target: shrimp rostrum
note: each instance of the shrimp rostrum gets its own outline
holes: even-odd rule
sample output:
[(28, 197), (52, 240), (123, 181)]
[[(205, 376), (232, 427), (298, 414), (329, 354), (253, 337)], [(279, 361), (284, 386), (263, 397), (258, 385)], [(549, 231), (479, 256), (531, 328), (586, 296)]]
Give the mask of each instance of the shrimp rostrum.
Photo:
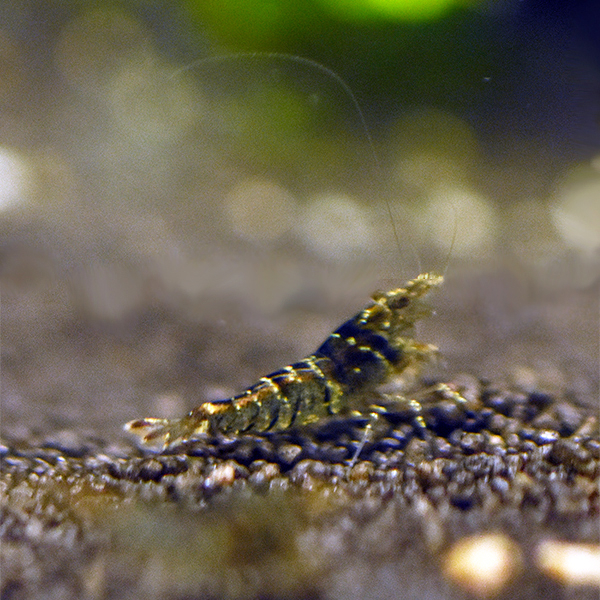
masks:
[(315, 352), (302, 360), (261, 378), (257, 383), (240, 394), (228, 399), (204, 402), (179, 419), (145, 418), (131, 421), (125, 425), (126, 430), (137, 435), (145, 445), (162, 450), (204, 435), (274, 432), (317, 422), (330, 416), (348, 411), (354, 399), (374, 390), (395, 375), (401, 375), (418, 368), (437, 353), (437, 347), (414, 341), (414, 327), (416, 322), (432, 312), (424, 298), (431, 289), (441, 284), (444, 277), (425, 272), (400, 288), (374, 294), (370, 305), (335, 330)]

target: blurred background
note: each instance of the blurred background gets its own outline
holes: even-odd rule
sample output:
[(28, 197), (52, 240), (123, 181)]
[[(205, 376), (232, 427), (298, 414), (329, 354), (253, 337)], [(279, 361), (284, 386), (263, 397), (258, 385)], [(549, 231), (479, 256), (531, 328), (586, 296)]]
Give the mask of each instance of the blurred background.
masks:
[(374, 289), (395, 287), (423, 270), (447, 270), (447, 283), (434, 300), (438, 315), (421, 326), (419, 337), (439, 345), (447, 361), (441, 372), (464, 370), (483, 377), (511, 377), (523, 386), (556, 387), (586, 401), (598, 401), (600, 213), (600, 9), (595, 1), (574, 3), (504, 0), (115, 0), (22, 0), (0, 2), (0, 268), (2, 332), (2, 431), (12, 439), (75, 429), (117, 440), (123, 421), (142, 416), (178, 416), (201, 401), (237, 393), (261, 376), (311, 352), (341, 322), (363, 307)]

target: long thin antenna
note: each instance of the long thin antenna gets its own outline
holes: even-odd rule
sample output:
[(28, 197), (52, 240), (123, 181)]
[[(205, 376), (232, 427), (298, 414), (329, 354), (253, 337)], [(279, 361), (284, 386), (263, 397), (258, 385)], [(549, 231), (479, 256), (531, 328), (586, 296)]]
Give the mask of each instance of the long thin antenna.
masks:
[[(383, 176), (383, 169), (363, 111), (353, 91), (343, 78), (331, 69), (309, 58), (277, 52), (262, 52), (243, 53), (202, 58), (174, 71), (168, 79), (171, 79), (202, 64), (206, 64), (222, 62), (229, 62), (244, 59), (274, 59), (283, 62), (291, 62), (306, 66), (316, 70), (335, 82), (343, 91), (347, 98), (349, 98), (353, 108), (358, 116), (361, 127), (373, 159), (376, 175), (380, 180)], [(398, 251), (401, 253), (400, 238), (389, 199), (385, 198), (386, 207)], [(420, 258), (413, 245), (420, 272), (422, 267)], [(451, 242), (453, 248), (456, 232), (456, 228)], [(444, 272), (447, 268), (447, 263)]]
[(170, 79), (173, 79), (181, 73), (192, 69), (201, 64), (206, 63), (229, 62), (242, 59), (275, 59), (285, 62), (292, 62), (313, 68), (336, 82), (350, 100), (354, 109), (359, 117), (360, 123), (374, 160), (377, 170), (381, 173), (381, 165), (376, 151), (374, 142), (369, 130), (364, 114), (356, 97), (349, 85), (336, 73), (327, 67), (311, 59), (299, 56), (282, 53), (271, 52), (259, 53), (238, 53), (231, 55), (225, 55), (202, 58), (176, 70), (171, 74)]
[(445, 278), (448, 269), (450, 264), (450, 260), (452, 256), (457, 236), (458, 228), (458, 218), (456, 204), (452, 201), (451, 205), (454, 217), (453, 231), (450, 246), (447, 253), (444, 267), (441, 275)]

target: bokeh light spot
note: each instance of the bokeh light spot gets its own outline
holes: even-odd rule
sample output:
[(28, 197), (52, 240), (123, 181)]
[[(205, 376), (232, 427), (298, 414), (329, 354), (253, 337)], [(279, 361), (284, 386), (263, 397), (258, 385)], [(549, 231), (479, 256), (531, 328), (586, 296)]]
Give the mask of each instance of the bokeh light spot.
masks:
[(136, 20), (114, 9), (104, 8), (84, 12), (70, 21), (61, 33), (56, 45), (54, 57), (58, 70), (74, 88), (94, 93), (102, 93), (106, 84), (111, 80), (114, 74), (125, 64), (147, 54), (150, 48), (148, 35)]
[(600, 249), (600, 175), (595, 171), (583, 169), (581, 171), (572, 173), (559, 188), (556, 194), (556, 202), (552, 210), (552, 217), (554, 225), (564, 242), (574, 249), (584, 252), (594, 252)]
[(297, 203), (291, 194), (284, 188), (268, 180), (253, 179), (244, 181), (232, 189), (225, 201), (225, 212), (235, 233), (241, 238), (254, 242), (269, 242), (277, 240), (291, 228), (297, 213)]
[(11, 149), (0, 147), (0, 211), (15, 207), (24, 201), (33, 183), (33, 176), (32, 171), (26, 160), (18, 153)]
[(118, 127), (129, 134), (131, 138), (141, 145), (151, 146), (176, 140), (189, 129), (197, 118), (201, 97), (199, 90), (187, 85), (188, 80), (183, 77), (169, 79), (170, 67), (162, 67), (149, 60), (126, 64), (111, 81), (109, 99), (115, 121)]
[(466, 591), (478, 598), (488, 598), (496, 595), (517, 575), (521, 568), (522, 558), (520, 549), (514, 541), (502, 534), (491, 533), (464, 538), (452, 546), (444, 561), (444, 571), (448, 577)]
[(415, 221), (421, 233), (421, 238), (430, 240), (433, 246), (440, 248), (446, 251), (452, 250), (452, 254), (458, 257), (481, 258), (484, 253), (492, 247), (496, 239), (498, 226), (497, 217), (491, 202), (473, 190), (464, 188), (448, 188), (431, 195), (423, 209), (419, 211), (419, 217)]
[(312, 250), (324, 258), (336, 260), (347, 260), (368, 250), (373, 240), (373, 230), (366, 208), (362, 206), (351, 197), (341, 194), (323, 194), (315, 196), (307, 205), (303, 215), (297, 223), (296, 231), (298, 236)]

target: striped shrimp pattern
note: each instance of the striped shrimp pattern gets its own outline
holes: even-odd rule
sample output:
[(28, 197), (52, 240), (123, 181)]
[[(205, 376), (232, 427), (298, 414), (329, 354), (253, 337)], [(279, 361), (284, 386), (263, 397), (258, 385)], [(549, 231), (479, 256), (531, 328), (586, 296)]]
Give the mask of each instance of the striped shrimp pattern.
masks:
[(136, 435), (143, 445), (161, 451), (204, 435), (256, 433), (280, 431), (321, 421), (331, 415), (348, 412), (354, 400), (389, 380), (391, 376), (418, 370), (421, 364), (433, 358), (438, 351), (435, 346), (418, 342), (414, 340), (414, 327), (417, 321), (431, 314), (431, 309), (424, 299), (432, 288), (439, 286), (443, 280), (442, 276), (426, 272), (397, 289), (374, 294), (370, 305), (335, 330), (315, 352), (302, 360), (261, 378), (257, 383), (240, 394), (228, 399), (204, 402), (179, 419), (144, 418), (131, 421), (124, 426), (127, 431)]

